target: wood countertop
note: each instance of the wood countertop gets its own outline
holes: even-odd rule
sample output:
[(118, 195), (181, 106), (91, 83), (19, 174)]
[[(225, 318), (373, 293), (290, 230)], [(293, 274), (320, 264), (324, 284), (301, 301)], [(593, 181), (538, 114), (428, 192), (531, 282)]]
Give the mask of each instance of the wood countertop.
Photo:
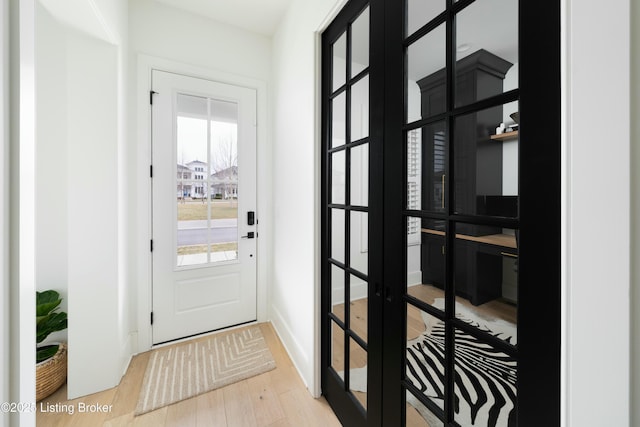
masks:
[[(511, 235), (503, 234), (498, 234), (479, 236), (473, 236), (461, 234), (456, 234), (456, 238), (459, 239), (483, 243), (496, 246), (512, 248), (513, 249), (517, 249), (517, 246), (515, 236)], [(444, 236), (445, 232), (437, 230), (422, 228), (421, 232), (436, 235)]]

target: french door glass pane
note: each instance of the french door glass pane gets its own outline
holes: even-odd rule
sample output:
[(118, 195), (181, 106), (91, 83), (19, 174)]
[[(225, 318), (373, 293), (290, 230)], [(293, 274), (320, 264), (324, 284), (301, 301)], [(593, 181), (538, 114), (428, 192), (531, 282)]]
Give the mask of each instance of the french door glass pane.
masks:
[[(416, 217), (407, 217), (407, 294), (430, 305), (436, 305), (436, 300), (444, 298), (445, 260), (444, 248), (445, 240), (444, 221), (424, 219)], [(443, 311), (443, 305), (437, 307)]]
[(352, 31), (351, 70), (351, 77), (355, 76), (369, 66), (369, 22), (370, 18), (368, 6), (355, 21), (352, 25)]
[(446, 43), (445, 24), (442, 24), (409, 46), (407, 52), (407, 73), (406, 90), (407, 102), (406, 121), (411, 122), (445, 112), (446, 106), (446, 78), (444, 70), (446, 57)]
[(455, 375), (454, 392), (459, 405), (458, 409), (454, 414), (454, 419), (460, 426), (497, 427), (516, 427), (516, 411), (515, 407), (517, 392), (516, 384), (517, 378), (517, 362), (512, 358), (489, 345), (480, 341), (456, 328), (455, 333)]
[(331, 204), (345, 204), (346, 182), (346, 152), (342, 150), (336, 152), (331, 155), (331, 177), (332, 187)]
[[(488, 227), (457, 223), (456, 228), (455, 261), (456, 317), (463, 321), (515, 346), (517, 337), (518, 263), (517, 230), (500, 228), (489, 231)], [(489, 234), (477, 235), (478, 228)]]
[(237, 234), (239, 188), (238, 184), (239, 170), (238, 145), (238, 103), (209, 99), (210, 115), (210, 147), (209, 156), (210, 171), (208, 189), (205, 193), (211, 212), (211, 234), (212, 238), (211, 255), (211, 261), (227, 261), (237, 259), (238, 253), (238, 232)]
[(406, 0), (406, 20), (405, 18), (406, 26), (405, 35), (409, 36), (410, 35), (444, 11), (446, 6), (446, 0)]
[[(518, 0), (477, 0), (456, 15), (456, 106), (461, 106), (514, 89), (518, 88)], [(474, 83), (482, 80), (481, 86)]]
[(365, 212), (351, 211), (350, 216), (350, 267), (366, 275), (368, 272), (368, 214)]
[(332, 126), (331, 149), (345, 144), (346, 138), (346, 92), (342, 92), (332, 100)]
[(406, 394), (406, 427), (444, 427), (444, 423), (434, 414), (409, 391), (407, 389)]
[(183, 94), (178, 94), (176, 100), (176, 152), (177, 164), (176, 183), (177, 217), (177, 267), (236, 260), (238, 256), (237, 210), (238, 188), (238, 156), (237, 152), (238, 114), (236, 103)]
[(369, 180), (369, 144), (365, 143), (352, 148), (351, 148), (350, 171), (350, 176), (351, 180), (350, 185), (350, 191), (351, 205), (360, 206), (368, 206)]
[(446, 190), (447, 186), (446, 177), (447, 149), (446, 127), (444, 122), (438, 122), (423, 127), (407, 131), (407, 209), (443, 213), (446, 209)]
[(345, 212), (341, 209), (331, 209), (331, 252), (330, 256), (337, 262), (344, 263), (345, 247)]
[(349, 342), (349, 387), (351, 391), (363, 408), (367, 410), (367, 352), (354, 340), (350, 337)]
[(333, 45), (333, 89), (334, 91), (346, 83), (346, 78), (346, 32), (344, 32)]
[(345, 335), (344, 331), (334, 320), (330, 321), (331, 327), (331, 366), (341, 379), (344, 381), (345, 360), (344, 353), (345, 355), (344, 343)]
[(339, 267), (332, 265), (331, 268), (331, 312), (339, 319), (343, 322), (345, 322), (345, 271)]
[(368, 335), (368, 283), (356, 276), (350, 274), (349, 278), (350, 288), (350, 329), (360, 338), (367, 343)]
[(354, 84), (351, 89), (351, 141), (355, 141), (369, 136), (369, 77), (365, 76)]
[[(444, 322), (407, 302), (406, 332), (407, 336), (406, 351), (406, 363), (405, 374), (407, 381), (419, 390), (426, 397), (444, 411), (445, 358), (445, 327)], [(419, 411), (421, 404), (414, 404), (409, 400), (410, 404)]]
[[(454, 138), (455, 150), (454, 167), (455, 175), (455, 212), (461, 214), (506, 217), (514, 218), (518, 216), (518, 155), (519, 151), (518, 124), (510, 117), (519, 111), (515, 102), (482, 110), (455, 118), (455, 134)], [(507, 129), (495, 131), (502, 122)]]

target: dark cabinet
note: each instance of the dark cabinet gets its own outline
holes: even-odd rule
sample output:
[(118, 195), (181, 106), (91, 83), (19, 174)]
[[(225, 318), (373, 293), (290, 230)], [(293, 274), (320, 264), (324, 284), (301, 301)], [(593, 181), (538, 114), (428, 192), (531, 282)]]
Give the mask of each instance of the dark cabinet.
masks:
[[(503, 113), (501, 105), (456, 117), (455, 122), (453, 140), (447, 135), (448, 144), (454, 143), (455, 189), (454, 213), (469, 215), (482, 214), (486, 212), (486, 198), (502, 198), (502, 145), (490, 139), (497, 125), (503, 121)], [(512, 67), (511, 63), (485, 50), (481, 49), (457, 62), (456, 70), (455, 99), (456, 106), (464, 106), (503, 92), (503, 81), (507, 71)], [(445, 208), (434, 196), (434, 189), (441, 187), (443, 182), (451, 186), (451, 180), (442, 180), (443, 171), (439, 174), (433, 153), (439, 150), (438, 144), (444, 132), (444, 122), (424, 126), (422, 134), (423, 153), (423, 166), (435, 173), (424, 173), (422, 182), (423, 200), (428, 203), (423, 209), (442, 212)], [(428, 118), (446, 111), (445, 81), (445, 70), (441, 70), (417, 81), (421, 94), (421, 110), (423, 118)], [(478, 235), (498, 233), (498, 229), (490, 227), (474, 227), (468, 231)], [(497, 212), (498, 216), (509, 216), (513, 209), (508, 212)], [(446, 187), (442, 192), (437, 192), (439, 197), (446, 197)]]
[[(498, 124), (503, 121), (502, 105), (455, 117), (453, 136), (444, 136), (444, 121), (422, 127), (422, 160), (425, 170), (422, 176), (422, 191), (423, 209), (435, 212), (444, 212), (450, 207), (444, 203), (447, 192), (446, 185), (454, 185), (454, 199), (453, 214), (517, 217), (517, 196), (503, 196), (503, 146), (490, 138)], [(455, 246), (455, 280), (456, 294), (465, 298), (477, 305), (501, 296), (502, 264), (501, 247), (475, 241), (457, 238)], [(482, 49), (456, 62), (455, 107), (468, 105), (480, 100), (503, 93), (503, 80), (512, 63)], [(444, 230), (428, 230), (423, 227), (421, 252), (423, 283), (443, 287), (445, 280)], [(440, 70), (416, 82), (421, 90), (421, 110), (423, 118), (431, 117), (446, 111), (445, 72)], [(500, 235), (503, 229), (496, 227), (457, 223), (456, 234), (470, 237)], [(445, 171), (436, 162), (436, 153), (445, 151), (439, 143), (443, 141), (453, 145), (454, 160), (453, 180), (445, 176)]]
[(445, 236), (433, 234), (426, 232), (422, 232), (421, 243), (422, 267), (423, 283), (434, 285), (444, 290), (445, 278), (445, 256), (444, 252), (445, 242)]

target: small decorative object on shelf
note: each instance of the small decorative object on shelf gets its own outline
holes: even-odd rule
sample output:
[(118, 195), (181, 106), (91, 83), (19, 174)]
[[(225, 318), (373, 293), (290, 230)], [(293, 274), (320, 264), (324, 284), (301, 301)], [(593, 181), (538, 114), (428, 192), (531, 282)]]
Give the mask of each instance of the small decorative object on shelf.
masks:
[(505, 123), (499, 123), (501, 124), (497, 127), (496, 128), (496, 134), (499, 135), (504, 133), (505, 131)]
[(500, 134), (491, 135), (490, 138), (492, 140), (501, 141), (518, 138), (518, 134), (519, 134), (518, 130), (513, 130), (509, 132), (504, 132)]

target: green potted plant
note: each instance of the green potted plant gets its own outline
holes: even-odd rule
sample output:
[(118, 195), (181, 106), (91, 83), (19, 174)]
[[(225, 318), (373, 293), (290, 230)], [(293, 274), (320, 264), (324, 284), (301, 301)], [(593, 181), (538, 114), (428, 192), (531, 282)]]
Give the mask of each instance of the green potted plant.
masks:
[(67, 373), (67, 352), (65, 343), (55, 343), (44, 345), (40, 345), (51, 333), (66, 329), (68, 324), (67, 313), (58, 310), (62, 299), (57, 291), (49, 290), (36, 293), (36, 400), (40, 400), (48, 396), (60, 387), (65, 382)]

